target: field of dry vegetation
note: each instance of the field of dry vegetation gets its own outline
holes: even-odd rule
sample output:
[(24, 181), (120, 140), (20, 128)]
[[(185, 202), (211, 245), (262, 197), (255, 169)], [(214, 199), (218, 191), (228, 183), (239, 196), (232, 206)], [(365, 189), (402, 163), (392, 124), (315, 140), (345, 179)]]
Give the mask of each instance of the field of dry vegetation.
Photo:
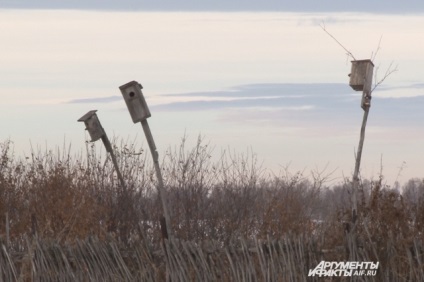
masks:
[[(195, 245), (213, 241), (214, 246), (224, 248), (236, 242), (270, 242), (274, 240), (302, 240), (309, 258), (315, 257), (308, 263), (303, 262), (305, 272), (302, 277), (322, 259), (343, 261), (360, 258), (380, 262), (380, 272), (385, 274), (378, 281), (417, 281), (423, 277), (424, 179), (411, 179), (401, 187), (386, 187), (381, 176), (375, 181), (361, 180), (358, 205), (359, 215), (355, 237), (350, 238), (351, 184), (348, 180), (328, 187), (328, 181), (332, 173), (315, 171), (307, 175), (303, 172), (294, 172), (284, 169), (276, 176), (261, 168), (254, 154), (249, 155), (223, 152), (218, 160), (211, 159), (211, 147), (199, 138), (196, 146), (187, 149), (183, 138), (180, 146), (166, 152), (161, 163), (174, 236), (178, 242), (190, 242)], [(153, 250), (164, 248), (160, 224), (162, 211), (156, 188), (156, 178), (149, 154), (133, 144), (114, 140), (114, 149), (128, 189), (121, 188), (110, 159), (101, 154), (92, 144), (87, 144), (87, 151), (80, 155), (71, 155), (69, 146), (53, 150), (34, 149), (26, 158), (15, 158), (12, 141), (4, 140), (0, 144), (0, 244), (5, 255), (0, 255), (0, 265), (13, 265), (14, 269), (11, 273), (0, 272), (0, 279), (25, 272), (21, 258), (17, 254), (15, 263), (12, 253), (27, 252), (32, 240), (39, 242), (54, 242), (55, 246), (71, 248), (88, 240), (116, 244), (121, 250), (132, 249), (138, 244)], [(151, 271), (159, 271), (164, 263), (157, 262)], [(192, 276), (181, 276), (183, 280), (201, 274), (193, 270)], [(274, 280), (264, 274), (260, 281)], [(295, 277), (283, 281), (298, 281)], [(36, 266), (31, 264), (33, 276)], [(257, 267), (265, 267), (257, 261)]]

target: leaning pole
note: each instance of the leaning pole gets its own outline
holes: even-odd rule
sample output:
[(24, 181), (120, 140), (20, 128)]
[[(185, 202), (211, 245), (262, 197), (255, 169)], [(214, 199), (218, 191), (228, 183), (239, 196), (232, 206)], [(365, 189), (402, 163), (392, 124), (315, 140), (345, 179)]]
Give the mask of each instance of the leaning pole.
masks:
[(163, 238), (168, 239), (172, 237), (172, 231), (169, 213), (167, 206), (167, 199), (161, 171), (159, 164), (159, 157), (155, 143), (147, 121), (147, 118), (151, 117), (151, 114), (143, 95), (142, 90), (142, 86), (136, 81), (132, 81), (119, 87), (125, 101), (133, 122), (136, 123), (140, 122), (144, 132), (151, 152), (158, 181), (158, 187), (157, 185), (158, 192), (162, 205), (163, 213), (163, 217), (161, 220), (162, 234)]
[(362, 123), (358, 148), (356, 154), (355, 163), (355, 167), (352, 182), (353, 182), (352, 205), (352, 228), (355, 226), (358, 215), (357, 204), (357, 198), (359, 183), (359, 174), (362, 154), (365, 137), (365, 131), (369, 112), (370, 108), (371, 96), (371, 92), (373, 73), (374, 63), (370, 60), (352, 60), (352, 66), (349, 85), (356, 91), (362, 91), (361, 107), (364, 111)]
[(358, 148), (356, 153), (355, 162), (355, 167), (352, 181), (353, 185), (352, 202), (352, 229), (354, 229), (358, 215), (357, 204), (357, 198), (359, 183), (359, 174), (362, 154), (365, 137), (365, 133), (368, 116), (370, 108), (371, 96), (371, 92), (373, 73), (374, 63), (370, 60), (353, 60), (352, 63), (352, 67), (350, 77), (349, 85), (356, 91), (362, 91), (361, 107), (364, 111), (362, 123)]

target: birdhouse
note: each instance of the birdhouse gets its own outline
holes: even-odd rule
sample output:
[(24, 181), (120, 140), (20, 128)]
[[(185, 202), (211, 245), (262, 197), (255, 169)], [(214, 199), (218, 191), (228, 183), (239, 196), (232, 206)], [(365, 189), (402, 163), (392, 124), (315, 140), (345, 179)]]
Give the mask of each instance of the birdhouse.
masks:
[(152, 116), (148, 107), (141, 90), (142, 88), (141, 84), (135, 81), (132, 81), (119, 87), (123, 96), (132, 119), (134, 123), (140, 122)]
[(354, 90), (359, 91), (364, 91), (371, 92), (372, 81), (373, 77), (373, 71), (374, 65), (371, 60), (367, 59), (368, 60), (358, 60), (352, 61), (352, 65), (349, 84)]
[(105, 132), (101, 125), (96, 113), (98, 111), (96, 110), (91, 110), (79, 119), (77, 120), (80, 122), (84, 122), (85, 126), (88, 131), (91, 138), (91, 142), (95, 142), (96, 141), (104, 136), (105, 136)]

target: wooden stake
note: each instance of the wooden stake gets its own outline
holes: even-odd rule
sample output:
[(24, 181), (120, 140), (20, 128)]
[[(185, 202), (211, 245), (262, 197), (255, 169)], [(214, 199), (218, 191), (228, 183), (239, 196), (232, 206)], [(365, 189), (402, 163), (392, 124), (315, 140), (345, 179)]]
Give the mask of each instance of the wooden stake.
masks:
[(159, 164), (159, 155), (156, 148), (153, 137), (146, 119), (141, 121), (142, 127), (144, 132), (151, 152), (158, 181), (158, 187), (159, 196), (161, 200), (163, 211), (163, 216), (165, 221), (166, 233), (163, 229), (163, 233), (165, 237), (169, 237), (167, 239), (172, 237), (172, 231), (171, 226), (170, 219), (167, 207), (167, 202), (162, 175)]
[(122, 175), (119, 168), (116, 158), (114, 154), (113, 149), (109, 140), (106, 134), (106, 132), (101, 138), (106, 150), (110, 155), (114, 166), (117, 173), (117, 175), (123, 189), (123, 191), (126, 191), (126, 185)]
[(369, 106), (364, 109), (364, 113), (363, 118), (360, 134), (360, 138), (359, 142), (358, 149), (356, 156), (355, 168), (353, 176), (353, 197), (352, 218), (352, 223), (355, 224), (357, 217), (357, 193), (359, 185), (359, 173), (362, 154), (363, 147), (365, 136), (365, 132), (366, 126), (369, 110)]
[(10, 233), (9, 216), (7, 211), (5, 215), (6, 225), (6, 247), (8, 248), (10, 245)]

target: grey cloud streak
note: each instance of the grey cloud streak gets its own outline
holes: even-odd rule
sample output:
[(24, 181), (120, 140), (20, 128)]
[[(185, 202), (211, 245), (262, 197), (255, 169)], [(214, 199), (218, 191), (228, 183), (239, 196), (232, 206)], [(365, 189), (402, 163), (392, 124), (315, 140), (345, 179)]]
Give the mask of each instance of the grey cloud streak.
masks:
[[(164, 112), (193, 112), (214, 111), (221, 116), (220, 120), (237, 121), (248, 121), (259, 120), (273, 122), (281, 120), (309, 123), (323, 123), (345, 125), (358, 124), (357, 120), (352, 119), (361, 110), (360, 106), (361, 94), (352, 90), (347, 84), (332, 83), (284, 84), (272, 83), (274, 84), (256, 84), (242, 85), (217, 91), (171, 94), (165, 94), (161, 96), (176, 99), (183, 99), (183, 101), (164, 103), (150, 106), (151, 111)], [(423, 96), (394, 98), (373, 97), (370, 115), (370, 124), (385, 126), (413, 126), (420, 125), (424, 119), (424, 112), (422, 108), (424, 104), (424, 94)], [(121, 96), (115, 96), (81, 99), (76, 99), (66, 102), (70, 104), (97, 104), (117, 102), (122, 100)], [(383, 91), (401, 89), (424, 89), (424, 84), (413, 84), (408, 86), (395, 87), (383, 86), (375, 91)], [(191, 99), (185, 102), (184, 99)]]
[[(361, 110), (360, 105), (361, 93), (353, 91), (347, 84), (325, 83), (317, 84), (258, 84), (244, 85), (218, 91), (174, 94), (163, 95), (170, 97), (188, 97), (195, 100), (169, 103), (150, 107), (156, 111), (189, 111), (199, 112), (207, 110), (221, 112), (224, 120), (238, 121), (257, 120), (268, 120), (272, 122), (279, 120), (295, 120), (299, 122), (311, 123), (320, 122), (332, 124), (355, 124), (359, 122), (351, 119)], [(424, 96), (393, 98), (373, 97), (370, 116), (370, 124), (386, 126), (409, 126), (421, 124), (424, 117), (424, 112), (421, 107), (424, 103)], [(394, 90), (400, 88), (387, 86), (376, 89), (376, 91)], [(415, 84), (401, 88), (409, 89), (423, 88), (422, 84)]]
[(76, 99), (65, 102), (68, 104), (76, 104), (95, 103), (109, 103), (118, 101), (122, 100), (122, 96), (110, 96), (106, 97), (90, 98)]
[(316, 106), (326, 108), (331, 106), (336, 102), (339, 107), (353, 99), (352, 90), (344, 84), (330, 83), (298, 84), (285, 83), (283, 84), (253, 84), (237, 86), (219, 91), (201, 92), (173, 94), (167, 94), (162, 96), (171, 97), (196, 99), (191, 101), (176, 102), (154, 106), (158, 110), (179, 111), (183, 110), (187, 111), (192, 110), (208, 110), (228, 108), (253, 108), (251, 107), (294, 109), (310, 109)]

